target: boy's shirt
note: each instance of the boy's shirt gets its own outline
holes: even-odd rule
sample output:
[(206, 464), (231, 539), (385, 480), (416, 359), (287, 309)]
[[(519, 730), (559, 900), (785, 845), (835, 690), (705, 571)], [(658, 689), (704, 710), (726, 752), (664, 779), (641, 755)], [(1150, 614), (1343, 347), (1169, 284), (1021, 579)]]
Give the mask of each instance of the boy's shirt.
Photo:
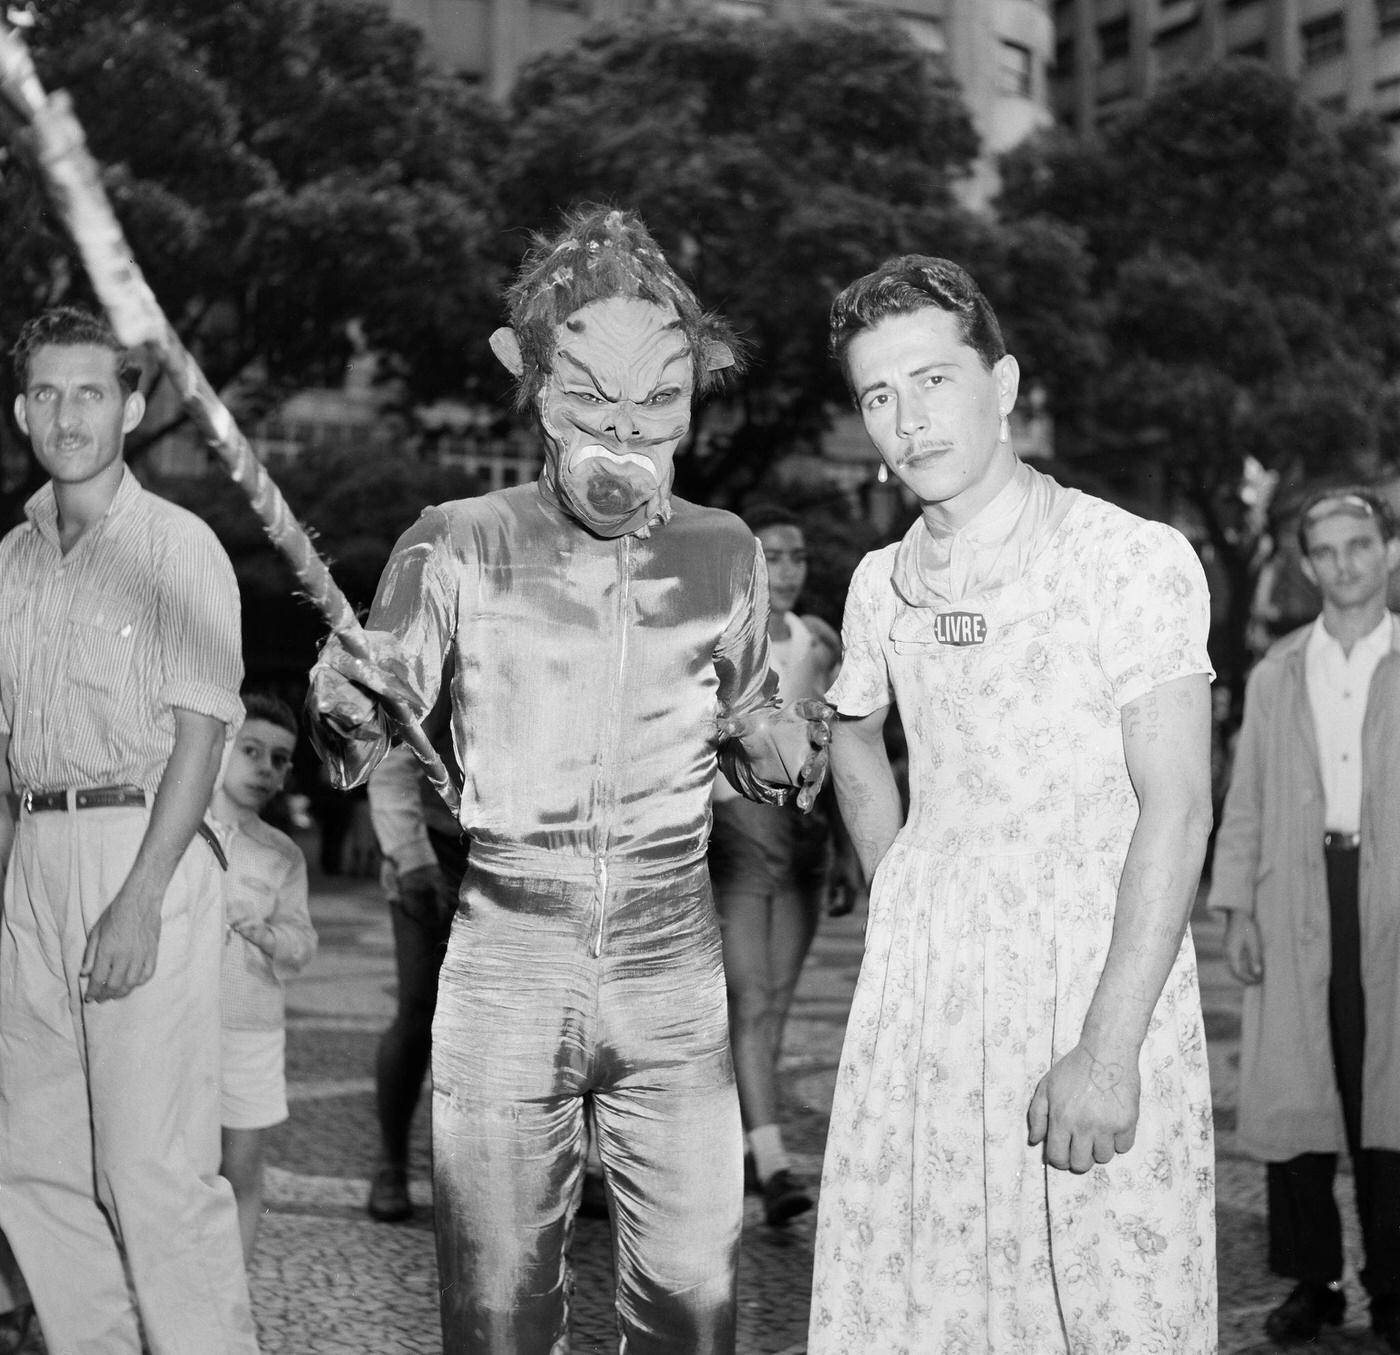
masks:
[[(315, 953), (318, 940), (309, 915), (307, 871), (304, 855), (290, 837), (257, 818), (242, 828), (217, 822), (213, 825), (227, 853), (228, 869), (224, 879), (225, 935), (222, 970), (222, 1023), (228, 1029), (276, 1029), (285, 1023), (284, 979), (305, 967)], [(273, 957), (233, 930), (233, 923), (266, 922), (273, 932)]]

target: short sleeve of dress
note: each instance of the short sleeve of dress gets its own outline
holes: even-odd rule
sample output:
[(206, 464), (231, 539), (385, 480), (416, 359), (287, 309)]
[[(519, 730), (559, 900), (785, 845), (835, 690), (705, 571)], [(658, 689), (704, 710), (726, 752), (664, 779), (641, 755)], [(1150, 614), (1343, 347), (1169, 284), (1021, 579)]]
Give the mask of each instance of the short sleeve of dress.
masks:
[(893, 703), (894, 698), (883, 640), (889, 635), (888, 611), (893, 599), (890, 571), (891, 553), (887, 550), (867, 555), (858, 565), (852, 579), (843, 615), (842, 638), (843, 657), (841, 670), (827, 697), (841, 715), (859, 718)]
[(1201, 564), (1190, 544), (1177, 530), (1159, 522), (1143, 521), (1114, 541), (1105, 554), (1098, 582), (1100, 592), (1099, 659), (1118, 708), (1175, 679), (1194, 674), (1215, 675), (1206, 649), (1210, 615), (1208, 587)]

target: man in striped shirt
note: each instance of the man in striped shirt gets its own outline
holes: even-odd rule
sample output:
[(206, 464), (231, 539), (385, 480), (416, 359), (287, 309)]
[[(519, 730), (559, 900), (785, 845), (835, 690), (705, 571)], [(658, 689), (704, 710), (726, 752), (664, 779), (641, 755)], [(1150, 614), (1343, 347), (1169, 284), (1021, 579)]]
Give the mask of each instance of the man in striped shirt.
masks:
[(145, 412), (128, 357), (105, 323), (81, 311), (61, 307), (28, 323), (16, 344), (16, 419), (51, 479), (26, 504), (26, 521), (0, 542), (0, 792), (0, 864), (6, 867), (0, 938), (0, 1221), (28, 1282), (49, 1349), (78, 1355), (139, 1355), (197, 1351), (220, 1355), (256, 1351), (232, 1193), (218, 1173), (219, 970), (222, 933), (219, 863), (200, 829), (228, 728), (241, 718), (239, 604), (230, 562), (204, 523), (142, 490), (122, 460), (124, 439)]

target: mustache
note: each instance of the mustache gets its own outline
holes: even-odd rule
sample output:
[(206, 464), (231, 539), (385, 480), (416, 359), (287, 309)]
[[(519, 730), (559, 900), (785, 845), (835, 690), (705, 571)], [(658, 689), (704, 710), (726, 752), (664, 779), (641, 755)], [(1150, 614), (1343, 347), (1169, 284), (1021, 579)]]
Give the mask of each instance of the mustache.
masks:
[(945, 442), (921, 442), (907, 450), (899, 460), (899, 464), (903, 465), (928, 455), (940, 454), (951, 449), (952, 444)]

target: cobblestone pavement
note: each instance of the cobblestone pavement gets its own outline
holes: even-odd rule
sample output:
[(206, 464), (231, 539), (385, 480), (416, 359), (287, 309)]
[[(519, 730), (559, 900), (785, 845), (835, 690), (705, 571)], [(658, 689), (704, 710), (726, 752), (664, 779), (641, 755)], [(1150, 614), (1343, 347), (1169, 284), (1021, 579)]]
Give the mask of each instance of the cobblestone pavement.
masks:
[[(264, 1355), (434, 1355), (439, 1349), (425, 1112), (415, 1129), (413, 1194), (419, 1215), (406, 1225), (375, 1224), (363, 1212), (368, 1180), (375, 1163), (371, 1068), (375, 1043), (392, 1007), (392, 946), (386, 914), (371, 881), (313, 878), (312, 908), (322, 945), (313, 966), (290, 984), (288, 1062), (291, 1119), (273, 1133), (264, 1224), (250, 1278)], [(1234, 1143), (1240, 999), (1220, 956), (1221, 925), (1202, 914), (1194, 922), (1209, 1040), (1217, 1129), (1221, 1355), (1250, 1355), (1277, 1349), (1262, 1336), (1263, 1317), (1287, 1287), (1265, 1270), (1263, 1168), (1238, 1156)], [(862, 919), (825, 920), (797, 994), (784, 1063), (787, 1133), (801, 1169), (816, 1181), (845, 1018), (859, 963)], [(740, 1284), (739, 1355), (797, 1355), (805, 1349), (814, 1213), (778, 1232), (764, 1226), (755, 1199), (746, 1201)], [(606, 1223), (579, 1219), (574, 1244), (573, 1354), (600, 1355), (618, 1347), (611, 1309), (610, 1242)], [(1368, 1334), (1366, 1306), (1355, 1276), (1358, 1244), (1354, 1217), (1347, 1213), (1349, 1321), (1311, 1349), (1379, 1355), (1383, 1348)], [(42, 1355), (42, 1343), (34, 1338), (25, 1350)]]

